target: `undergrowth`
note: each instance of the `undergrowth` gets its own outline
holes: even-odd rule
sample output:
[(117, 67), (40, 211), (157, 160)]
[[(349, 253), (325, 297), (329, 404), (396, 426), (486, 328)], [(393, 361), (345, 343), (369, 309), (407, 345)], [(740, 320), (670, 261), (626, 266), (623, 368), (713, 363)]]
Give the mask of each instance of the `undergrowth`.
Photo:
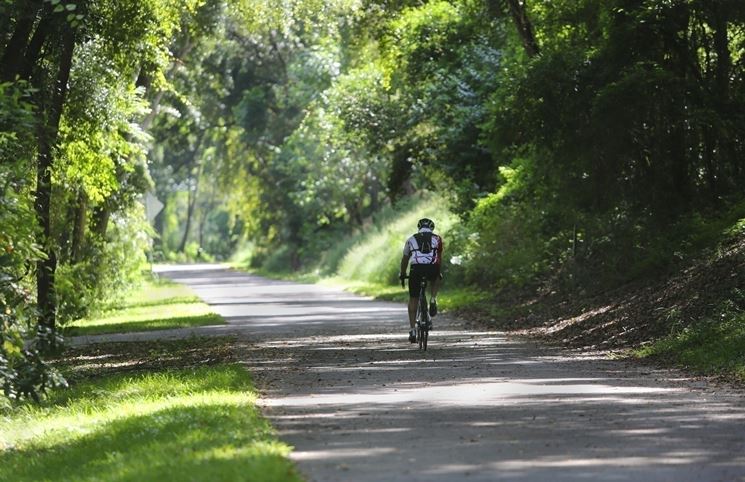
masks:
[(655, 359), (669, 365), (680, 366), (699, 374), (719, 376), (740, 382), (745, 382), (745, 311), (740, 307), (745, 298), (745, 294), (738, 290), (734, 290), (732, 298), (724, 302), (716, 315), (684, 324), (674, 324), (670, 335), (637, 349), (633, 352), (636, 357)]

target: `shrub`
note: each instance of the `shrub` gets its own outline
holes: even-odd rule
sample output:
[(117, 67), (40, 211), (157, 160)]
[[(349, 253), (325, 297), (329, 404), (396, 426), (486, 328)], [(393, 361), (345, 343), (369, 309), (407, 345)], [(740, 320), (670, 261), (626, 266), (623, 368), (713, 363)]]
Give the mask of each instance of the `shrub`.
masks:
[(22, 84), (0, 84), (0, 385), (2, 389), (0, 396), (0, 406), (8, 406), (10, 400), (29, 397), (35, 399), (49, 387), (65, 382), (62, 378), (42, 361), (36, 348), (36, 342), (48, 334), (36, 328), (33, 269), (44, 254), (36, 242), (37, 224), (33, 206), (33, 172), (28, 169), (34, 153), (30, 139), (33, 131), (32, 108), (24, 99), (27, 94)]

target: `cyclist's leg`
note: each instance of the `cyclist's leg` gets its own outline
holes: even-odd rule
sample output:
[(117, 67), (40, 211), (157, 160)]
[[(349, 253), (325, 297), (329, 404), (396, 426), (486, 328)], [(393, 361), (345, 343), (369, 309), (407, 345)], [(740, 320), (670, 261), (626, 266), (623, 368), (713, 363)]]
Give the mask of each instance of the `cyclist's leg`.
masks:
[(436, 315), (437, 311), (437, 294), (439, 290), (441, 281), (440, 270), (440, 266), (431, 265), (431, 269), (428, 275), (430, 290), (430, 304), (429, 311), (431, 316)]
[(434, 278), (434, 279), (430, 281), (430, 298), (432, 299), (436, 299), (438, 291), (439, 291), (441, 281), (438, 276)]
[(414, 329), (415, 324), (415, 320), (418, 302), (419, 302), (419, 297), (410, 297), (408, 304), (408, 314), (410, 326), (410, 329)]
[(432, 269), (429, 275), (430, 294), (430, 298), (435, 299), (440, 288), (441, 284), (442, 277), (441, 273), (441, 269), (439, 265), (432, 265)]
[(422, 274), (420, 270), (414, 265), (411, 266), (409, 278), (409, 291), (408, 314), (410, 326), (410, 330), (414, 330), (415, 326), (416, 314), (419, 301), (419, 291)]

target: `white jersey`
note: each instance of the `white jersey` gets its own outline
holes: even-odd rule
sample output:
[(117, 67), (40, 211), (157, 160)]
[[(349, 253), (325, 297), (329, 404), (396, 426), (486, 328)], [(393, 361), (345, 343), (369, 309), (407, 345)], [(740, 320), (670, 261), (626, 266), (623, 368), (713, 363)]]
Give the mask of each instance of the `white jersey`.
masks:
[(436, 235), (429, 228), (421, 228), (418, 233), (432, 233), (431, 240), (431, 250), (425, 254), (421, 250), (415, 235), (410, 236), (405, 243), (403, 250), (403, 255), (410, 257), (410, 262), (412, 265), (417, 264), (432, 264), (439, 265), (441, 261), (443, 248), (443, 242), (440, 236)]

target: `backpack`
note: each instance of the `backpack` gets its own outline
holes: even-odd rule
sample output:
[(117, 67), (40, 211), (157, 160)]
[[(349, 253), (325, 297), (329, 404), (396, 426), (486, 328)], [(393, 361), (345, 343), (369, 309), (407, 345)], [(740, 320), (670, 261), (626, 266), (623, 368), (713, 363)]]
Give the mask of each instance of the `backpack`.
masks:
[(432, 232), (414, 233), (414, 237), (418, 245), (418, 251), (423, 254), (428, 254), (432, 252)]

